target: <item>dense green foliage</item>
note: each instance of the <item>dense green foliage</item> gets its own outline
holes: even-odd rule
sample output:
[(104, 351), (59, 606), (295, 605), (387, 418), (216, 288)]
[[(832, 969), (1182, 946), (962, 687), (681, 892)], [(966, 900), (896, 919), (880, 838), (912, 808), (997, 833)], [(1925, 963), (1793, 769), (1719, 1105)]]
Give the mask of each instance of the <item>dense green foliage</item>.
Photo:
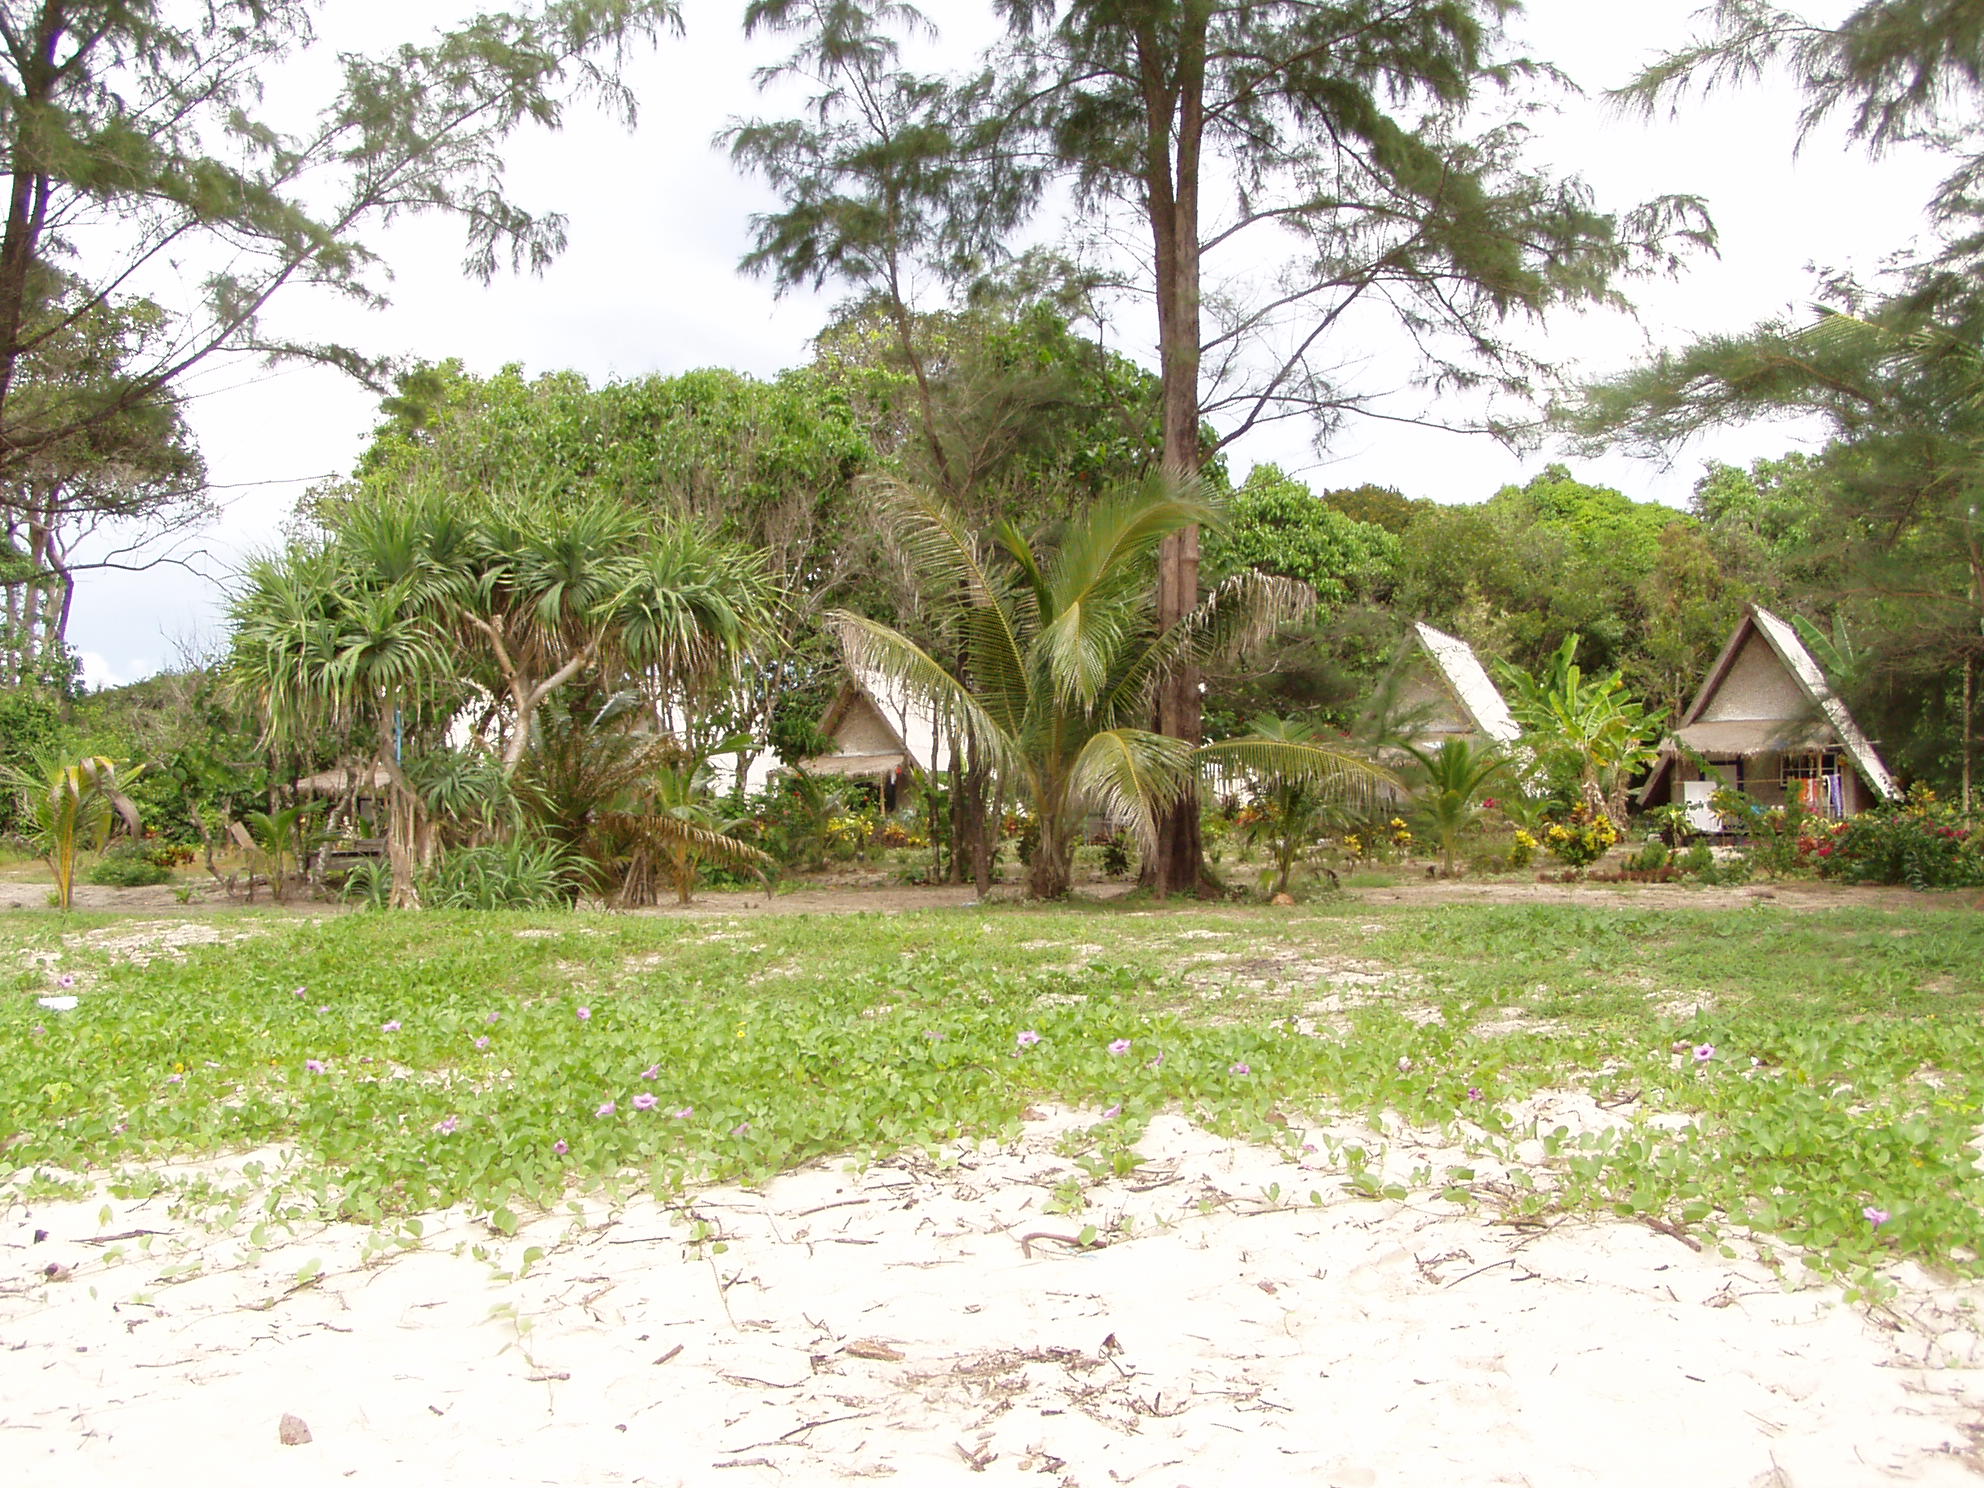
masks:
[(1381, 526), (1347, 517), (1274, 465), (1259, 465), (1225, 503), (1223, 521), (1205, 536), (1205, 575), (1212, 584), (1248, 568), (1297, 580), (1309, 586), (1320, 604), (1332, 612), (1351, 599), (1384, 598), (1392, 589), (1400, 559), (1400, 540)]

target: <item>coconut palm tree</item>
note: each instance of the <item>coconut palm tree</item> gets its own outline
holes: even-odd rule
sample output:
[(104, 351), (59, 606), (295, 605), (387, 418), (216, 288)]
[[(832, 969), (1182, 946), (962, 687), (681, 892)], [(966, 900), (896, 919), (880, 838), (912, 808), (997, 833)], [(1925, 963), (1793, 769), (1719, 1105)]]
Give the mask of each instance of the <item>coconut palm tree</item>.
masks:
[(987, 553), (957, 515), (929, 493), (896, 483), (872, 488), (901, 550), (932, 590), (961, 664), (950, 669), (901, 631), (844, 610), (828, 617), (847, 659), (856, 670), (880, 673), (950, 717), (990, 759), (1003, 788), (1026, 801), (1040, 829), (1026, 881), (1030, 897), (1059, 898), (1069, 890), (1073, 851), (1084, 816), (1096, 811), (1129, 822), (1147, 852), (1153, 848), (1158, 817), (1183, 794), (1210, 753), (1230, 768), (1286, 772), (1332, 781), (1369, 773), (1369, 766), (1312, 741), (1260, 738), (1227, 741), (1207, 752), (1150, 730), (1156, 688), (1175, 672), (1267, 634), (1314, 602), (1304, 586), (1251, 571), (1227, 581), (1178, 623), (1160, 631), (1153, 603), (1156, 550), (1170, 534), (1217, 517), (1202, 487), (1157, 480), (1097, 502), (1047, 539), (1033, 540), (1006, 523), (991, 532)]
[(1482, 802), (1489, 786), (1510, 780), (1510, 762), (1493, 747), (1477, 745), (1466, 739), (1448, 738), (1436, 749), (1409, 743), (1403, 746), (1420, 768), (1416, 802), (1420, 816), (1441, 846), (1443, 874), (1454, 876), (1456, 848), (1461, 834), (1479, 818)]
[[(135, 838), (142, 829), (136, 806), (120, 791), (117, 762), (102, 756), (86, 756), (74, 761), (48, 754), (36, 760), (32, 768), (7, 767), (3, 782), (18, 792), (26, 816), (33, 824), (31, 839), (50, 866), (55, 879), (58, 908), (66, 912), (72, 907), (76, 862), (81, 850), (99, 851), (120, 817)], [(134, 779), (143, 766), (127, 771), (124, 781)]]

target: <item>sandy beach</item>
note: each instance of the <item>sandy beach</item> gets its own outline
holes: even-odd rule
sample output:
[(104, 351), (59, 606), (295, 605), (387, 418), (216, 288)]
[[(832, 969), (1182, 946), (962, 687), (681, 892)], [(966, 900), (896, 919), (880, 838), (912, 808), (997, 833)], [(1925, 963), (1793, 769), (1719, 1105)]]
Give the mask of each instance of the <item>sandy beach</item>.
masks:
[[(417, 1245), (367, 1253), (368, 1229), (353, 1225), (204, 1224), (171, 1217), (165, 1197), (16, 1205), (0, 1227), (0, 1437), (15, 1485), (81, 1485), (152, 1478), (169, 1462), (206, 1484), (825, 1484), (846, 1481), (1186, 1485), (1764, 1485), (1975, 1484), (1984, 1416), (1975, 1287), (1943, 1286), (1908, 1266), (1888, 1304), (1855, 1305), (1747, 1237), (1722, 1247), (1617, 1220), (1514, 1224), (1434, 1198), (1379, 1202), (1349, 1196), (1320, 1154), (1332, 1144), (1388, 1140), (1353, 1126), (1307, 1133), (1284, 1152), (1220, 1139), (1170, 1115), (1151, 1123), (1135, 1171), (1093, 1182), (1056, 1149), (1100, 1114), (1036, 1110), (1016, 1140), (904, 1155), (863, 1169), (822, 1161), (754, 1189), (713, 1188), (671, 1209), (642, 1194), (585, 1196), (504, 1236), (464, 1211), (426, 1217)], [(1465, 1159), (1394, 1131), (1382, 1161), (1388, 1179)], [(174, 1171), (248, 1198), (268, 1185), (239, 1159)], [(1566, 1095), (1544, 1117), (1601, 1119)], [(1074, 1178), (1087, 1189), (1079, 1213), (1054, 1212)], [(284, 1416), (303, 1422), (310, 1441), (283, 1444)]]

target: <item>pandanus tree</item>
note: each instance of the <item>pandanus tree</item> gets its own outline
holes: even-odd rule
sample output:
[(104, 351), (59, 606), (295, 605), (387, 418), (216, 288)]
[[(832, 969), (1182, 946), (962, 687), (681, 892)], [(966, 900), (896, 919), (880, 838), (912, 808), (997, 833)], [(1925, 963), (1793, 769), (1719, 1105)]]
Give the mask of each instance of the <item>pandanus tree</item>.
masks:
[(415, 906), (415, 853), (420, 801), (401, 767), (407, 719), (421, 715), (445, 692), (454, 691), (446, 637), (430, 611), (440, 587), (418, 563), (364, 562), (382, 556), (324, 546), (251, 560), (233, 607), (232, 682), (259, 710), (271, 743), (296, 745), (329, 730), (343, 735), (368, 758), (372, 777), (384, 782), (388, 818), (385, 843), (394, 878), (393, 906)]
[[(903, 633), (868, 617), (838, 611), (831, 620), (850, 666), (890, 678), (951, 718), (990, 759), (1004, 789), (1025, 801), (1040, 829), (1026, 881), (1030, 897), (1055, 899), (1068, 893), (1080, 826), (1091, 811), (1128, 822), (1146, 851), (1154, 844), (1161, 815), (1190, 791), (1209, 753), (1149, 729), (1155, 693), (1173, 675), (1262, 637), (1306, 609), (1313, 599), (1303, 585), (1248, 570), (1217, 588), (1175, 625), (1159, 627), (1153, 583), (1158, 551), (1168, 538), (1218, 515), (1199, 484), (1156, 480), (1101, 501), (1049, 534), (1033, 538), (1004, 523), (982, 545), (957, 515), (931, 494), (905, 485), (876, 485), (877, 503), (901, 550), (926, 584), (962, 664), (948, 667)], [(1332, 781), (1373, 775), (1369, 765), (1312, 740), (1248, 737), (1210, 747), (1225, 767)]]
[(415, 904), (415, 856), (424, 806), (404, 767), (410, 749), (435, 742), (449, 717), (480, 694), (499, 729), (498, 757), (505, 775), (515, 775), (539, 736), (538, 719), (549, 702), (582, 681), (594, 693), (628, 692), (657, 712), (682, 712), (768, 633), (777, 596), (759, 558), (714, 540), (699, 527), (591, 500), (561, 509), (546, 500), (461, 501), (430, 493), (359, 492), (326, 509), (333, 535), (323, 542), (250, 563), (235, 608), (233, 679), (259, 705), (271, 738), (300, 738), (329, 727), (366, 754), (386, 788), (391, 817), (386, 838), (397, 906)]

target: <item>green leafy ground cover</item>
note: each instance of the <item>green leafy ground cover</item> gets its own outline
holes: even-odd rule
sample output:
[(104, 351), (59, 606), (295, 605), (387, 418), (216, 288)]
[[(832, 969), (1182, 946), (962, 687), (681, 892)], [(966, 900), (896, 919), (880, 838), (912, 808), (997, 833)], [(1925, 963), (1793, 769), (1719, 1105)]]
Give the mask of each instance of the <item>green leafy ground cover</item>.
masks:
[[(1591, 904), (1383, 906), (1345, 902), (1296, 910), (1079, 907), (714, 919), (446, 914), (226, 919), (225, 943), (132, 950), (168, 926), (20, 911), (0, 920), (0, 1192), (57, 1193), (111, 1173), (120, 1192), (161, 1184), (151, 1159), (283, 1147), (297, 1160), (251, 1202), (274, 1217), (331, 1214), (384, 1223), (460, 1201), (486, 1207), (501, 1228), (579, 1182), (645, 1182), (668, 1194), (712, 1178), (759, 1178), (810, 1158), (1013, 1131), (1029, 1102), (1052, 1100), (1112, 1113), (1093, 1128), (1097, 1153), (1131, 1163), (1139, 1122), (1168, 1105), (1235, 1137), (1292, 1145), (1306, 1117), (1391, 1118), (1512, 1163), (1515, 1184), (1474, 1185), (1466, 1168), (1424, 1180), (1429, 1193), (1523, 1215), (1566, 1206), (1649, 1217), (1709, 1237), (1731, 1218), (1782, 1238), (1844, 1276), (1902, 1257), (1978, 1274), (1984, 1215), (1977, 1142), (1984, 1086), (1984, 922), (1929, 898), (1918, 908), (1644, 910), (1596, 897)], [(1610, 1131), (1535, 1130), (1518, 1108), (1535, 1091), (1580, 1089), (1621, 1119)], [(1373, 1186), (1369, 1152), (1328, 1153), (1352, 1192)], [(179, 1197), (238, 1214), (249, 1198), (195, 1185)]]

